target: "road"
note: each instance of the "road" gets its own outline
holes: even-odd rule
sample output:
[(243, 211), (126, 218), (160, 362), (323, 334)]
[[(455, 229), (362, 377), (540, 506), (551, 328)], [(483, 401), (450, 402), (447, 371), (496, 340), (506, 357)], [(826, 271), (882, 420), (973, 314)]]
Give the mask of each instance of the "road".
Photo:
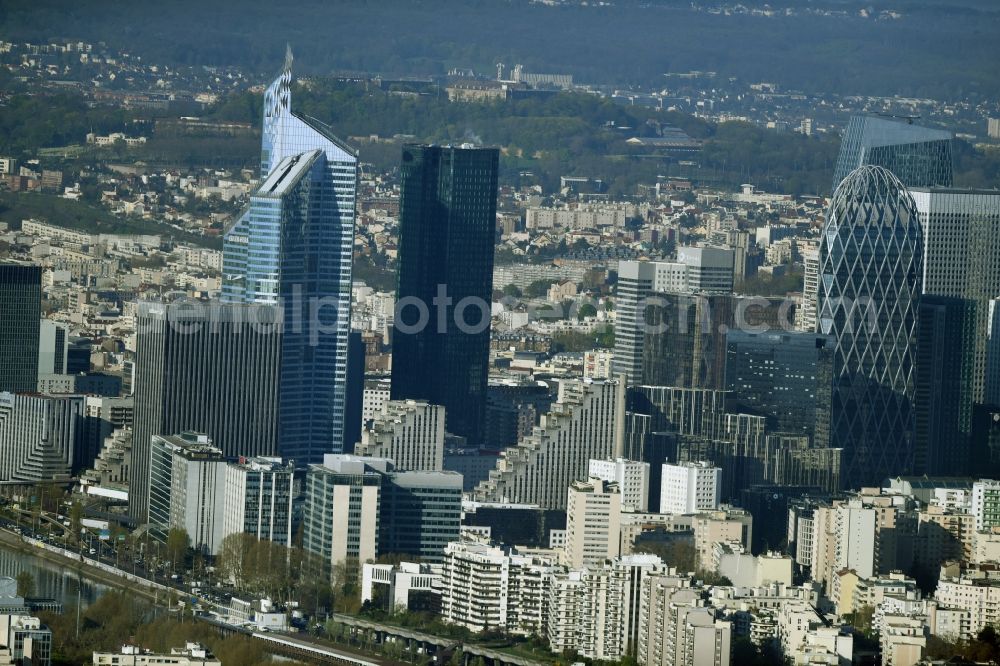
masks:
[[(93, 554), (82, 548), (80, 553), (68, 552), (62, 545), (63, 537), (53, 538), (50, 534), (29, 528), (5, 517), (0, 519), (0, 548), (14, 550), (64, 566), (71, 565), (78, 570), (81, 577), (92, 582), (120, 588), (134, 594), (139, 594), (151, 600), (165, 601), (169, 598), (164, 591), (174, 591), (179, 599), (188, 599), (195, 603), (177, 607), (182, 611), (190, 608), (221, 607), (209, 598), (193, 594), (183, 588), (183, 584), (162, 576), (148, 578), (115, 567), (114, 557), (109, 556), (107, 547)], [(269, 652), (313, 663), (336, 664), (340, 666), (394, 666), (401, 663), (387, 660), (380, 656), (365, 654), (325, 643), (305, 633), (289, 632), (266, 632), (227, 622), (222, 617), (210, 615), (206, 612), (193, 610), (194, 618), (211, 624), (226, 633), (241, 633), (261, 642)]]

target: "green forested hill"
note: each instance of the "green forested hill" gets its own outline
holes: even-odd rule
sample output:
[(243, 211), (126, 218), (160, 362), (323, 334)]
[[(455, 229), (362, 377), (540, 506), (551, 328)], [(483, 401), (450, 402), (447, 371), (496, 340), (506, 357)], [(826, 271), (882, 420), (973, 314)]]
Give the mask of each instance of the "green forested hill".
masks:
[[(200, 66), (234, 64), (262, 73), (273, 70), (287, 42), (294, 44), (303, 71), (318, 73), (343, 70), (419, 75), (442, 74), (452, 67), (470, 67), (489, 74), (497, 62), (522, 63), (527, 71), (572, 73), (580, 82), (662, 85), (664, 72), (715, 71), (723, 77), (771, 81), (809, 92), (918, 96), (942, 98), (979, 94), (997, 98), (1000, 84), (1000, 5), (982, 0), (900, 0), (891, 4), (857, 0), (745, 1), (620, 0), (593, 7), (570, 1), (553, 6), (529, 0), (300, 0), (294, 3), (265, 0), (176, 0), (160, 3), (121, 0), (6, 0), (0, 4), (0, 35), (7, 40), (85, 39), (127, 49), (155, 62)], [(773, 16), (708, 11), (726, 6), (774, 9)], [(900, 13), (899, 18), (889, 18), (884, 9)]]

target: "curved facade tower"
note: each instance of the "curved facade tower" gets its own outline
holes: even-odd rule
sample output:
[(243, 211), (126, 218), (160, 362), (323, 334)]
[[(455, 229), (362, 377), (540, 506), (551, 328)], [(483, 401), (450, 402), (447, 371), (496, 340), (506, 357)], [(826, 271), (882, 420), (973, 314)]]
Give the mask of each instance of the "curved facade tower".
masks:
[(848, 487), (877, 484), (887, 476), (909, 473), (913, 461), (915, 348), (918, 305), (922, 276), (922, 236), (914, 202), (902, 182), (883, 166), (861, 166), (850, 173), (838, 186), (830, 203), (820, 245), (820, 275), (817, 307), (819, 332), (835, 337), (835, 350), (831, 432), (832, 446), (843, 448), (843, 480)]

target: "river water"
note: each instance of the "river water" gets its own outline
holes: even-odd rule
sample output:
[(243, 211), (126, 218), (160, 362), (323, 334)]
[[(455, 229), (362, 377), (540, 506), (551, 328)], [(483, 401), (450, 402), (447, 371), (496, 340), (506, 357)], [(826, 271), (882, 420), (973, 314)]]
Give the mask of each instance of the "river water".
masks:
[(80, 576), (69, 566), (60, 565), (32, 555), (8, 549), (4, 544), (0, 543), (0, 576), (16, 577), (21, 571), (28, 570), (34, 578), (35, 588), (32, 597), (47, 598), (62, 602), (65, 607), (76, 604), (78, 598), (84, 607), (90, 604), (111, 588), (105, 585)]

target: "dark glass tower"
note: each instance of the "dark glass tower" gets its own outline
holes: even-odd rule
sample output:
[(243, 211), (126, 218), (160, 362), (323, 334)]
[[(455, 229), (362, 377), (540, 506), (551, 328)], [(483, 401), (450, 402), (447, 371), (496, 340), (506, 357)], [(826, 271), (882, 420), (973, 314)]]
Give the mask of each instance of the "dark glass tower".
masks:
[(0, 269), (0, 366), (0, 391), (21, 392), (33, 392), (37, 390), (38, 377), (41, 306), (41, 270), (39, 266), (24, 264), (1, 264)]
[(952, 145), (952, 134), (948, 131), (926, 128), (908, 122), (868, 116), (853, 116), (845, 130), (835, 170), (833, 186), (834, 190), (854, 169), (864, 165), (882, 166), (889, 170), (907, 187), (951, 186), (953, 174)]
[(746, 299), (737, 296), (718, 294), (702, 294), (652, 293), (642, 318), (647, 327), (642, 346), (642, 383), (647, 385), (720, 389), (726, 385), (726, 334), (730, 330), (778, 331), (795, 317), (786, 300)]
[(480, 446), (483, 440), (489, 355), (489, 333), (499, 153), (496, 149), (407, 145), (403, 148), (401, 168), (400, 233), (396, 327), (393, 334), (392, 391), (393, 399), (423, 399), (446, 407), (447, 431), (465, 437), (469, 446)]
[(834, 360), (835, 384), (832, 401), (831, 446), (844, 449), (843, 480), (851, 487), (881, 483), (886, 476), (910, 473), (913, 462), (915, 367), (918, 301), (922, 284), (922, 236), (914, 201), (898, 178), (881, 166), (864, 166), (854, 170), (837, 188), (830, 203), (821, 239), (818, 301), (817, 308), (820, 333), (834, 337), (836, 348)]
[(728, 331), (726, 339), (726, 389), (732, 392), (738, 402), (761, 412), (767, 417), (769, 432), (809, 436), (815, 448), (827, 447), (833, 364), (833, 340), (827, 336), (810, 333), (786, 331), (760, 333), (737, 330)]
[(969, 473), (970, 443), (970, 426), (972, 419), (972, 399), (974, 363), (970, 349), (974, 344), (976, 317), (976, 305), (972, 300), (924, 294), (919, 301), (916, 354), (915, 411), (915, 446), (914, 473), (919, 475), (940, 476), (962, 476)]

